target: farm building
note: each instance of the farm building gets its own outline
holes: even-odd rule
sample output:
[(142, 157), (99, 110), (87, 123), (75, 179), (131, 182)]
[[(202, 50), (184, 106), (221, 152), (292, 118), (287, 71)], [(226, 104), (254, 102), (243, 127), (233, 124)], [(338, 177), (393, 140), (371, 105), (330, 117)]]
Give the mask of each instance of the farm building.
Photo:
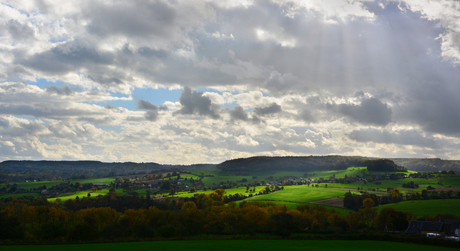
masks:
[(455, 235), (455, 230), (452, 223), (448, 222), (440, 222), (420, 221), (411, 221), (406, 231), (404, 232), (411, 234), (426, 234), (430, 233), (439, 234), (443, 236), (451, 236)]

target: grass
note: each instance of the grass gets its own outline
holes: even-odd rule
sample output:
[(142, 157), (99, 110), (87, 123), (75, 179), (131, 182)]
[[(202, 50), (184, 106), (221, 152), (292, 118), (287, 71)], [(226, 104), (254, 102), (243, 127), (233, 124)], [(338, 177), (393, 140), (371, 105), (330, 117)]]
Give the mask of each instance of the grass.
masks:
[(337, 189), (309, 187), (304, 185), (305, 186), (293, 186), (285, 187), (285, 189), (269, 194), (261, 195), (247, 199), (249, 201), (255, 200), (272, 201), (297, 202), (305, 203), (320, 200), (327, 199), (340, 196), (344, 196), (345, 192), (342, 190), (337, 190)]
[[(67, 181), (39, 181), (35, 182), (17, 182), (18, 188), (22, 188), (26, 189), (37, 188), (42, 185), (46, 185), (48, 187), (54, 186), (59, 184), (62, 183), (67, 183)], [(115, 177), (107, 177), (105, 178), (82, 179), (72, 180), (70, 182), (72, 183), (79, 182), (82, 184), (86, 183), (101, 184), (109, 184), (114, 181), (115, 181)], [(5, 182), (4, 184), (0, 184), (0, 188), (6, 186)], [(12, 185), (15, 183), (9, 183)]]
[(2, 251), (14, 251), (19, 250), (23, 251), (34, 250), (44, 250), (48, 251), (61, 250), (71, 251), (76, 250), (94, 251), (107, 250), (115, 251), (120, 250), (182, 250), (195, 251), (218, 250), (222, 251), (231, 250), (262, 250), (267, 251), (276, 250), (276, 251), (288, 249), (292, 251), (301, 250), (344, 251), (366, 251), (371, 249), (374, 251), (384, 251), (388, 250), (397, 251), (408, 251), (457, 250), (453, 248), (426, 246), (414, 244), (363, 240), (359, 241), (339, 240), (245, 240), (199, 240), (195, 241), (163, 241), (141, 242), (117, 243), (89, 244), (55, 245), (23, 246), (2, 246)]
[(107, 189), (104, 189), (93, 192), (94, 191), (81, 191), (67, 195), (66, 193), (65, 196), (61, 196), (53, 198), (48, 198), (48, 201), (52, 202), (58, 199), (60, 199), (63, 201), (65, 201), (71, 199), (76, 199), (77, 195), (80, 199), (87, 196), (89, 192), (91, 195), (91, 197), (95, 197), (99, 195), (105, 195), (110, 191)]
[(383, 205), (378, 206), (377, 208), (380, 209), (387, 207), (391, 207), (399, 211), (404, 211), (413, 213), (418, 217), (428, 216), (433, 217), (439, 214), (452, 214), (460, 217), (460, 210), (458, 210), (460, 207), (460, 199), (447, 199), (445, 200), (426, 200), (406, 201), (402, 202)]
[(41, 198), (43, 195), (36, 193), (27, 193), (11, 194), (7, 193), (5, 194), (0, 194), (0, 198), (6, 198), (13, 197), (17, 198), (25, 196), (27, 197), (31, 196), (35, 198)]
[[(231, 195), (240, 193), (241, 194), (245, 195), (249, 195), (249, 193), (246, 193), (246, 187), (240, 187), (236, 188), (226, 189), (226, 195)], [(177, 194), (173, 197), (193, 197), (195, 193), (196, 194), (200, 194), (203, 193), (208, 194), (214, 191), (215, 190), (209, 190), (205, 191), (198, 191), (194, 193), (187, 192), (183, 192), (175, 193)], [(257, 194), (264, 186), (257, 186), (256, 189)], [(250, 188), (253, 189), (253, 187)]]

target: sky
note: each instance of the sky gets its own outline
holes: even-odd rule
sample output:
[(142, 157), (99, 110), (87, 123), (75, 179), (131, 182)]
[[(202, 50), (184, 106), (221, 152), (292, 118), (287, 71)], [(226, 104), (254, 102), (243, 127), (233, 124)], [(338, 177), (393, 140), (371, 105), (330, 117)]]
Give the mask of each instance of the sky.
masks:
[(292, 1), (287, 0), (233, 1), (210, 0), (132, 1), (105, 0), (59, 1), (0, 0), (0, 161), (13, 159), (50, 160), (97, 160), (109, 162), (154, 162), (167, 164), (219, 163), (225, 160), (259, 155), (272, 156), (346, 155), (356, 156), (460, 159), (460, 2), (451, 0), (403, 0), (399, 1), (333, 0)]

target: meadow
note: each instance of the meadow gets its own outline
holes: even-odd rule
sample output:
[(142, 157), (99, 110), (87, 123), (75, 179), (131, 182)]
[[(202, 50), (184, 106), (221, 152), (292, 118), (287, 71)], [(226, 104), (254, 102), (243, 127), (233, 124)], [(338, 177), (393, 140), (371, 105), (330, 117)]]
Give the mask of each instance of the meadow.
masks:
[[(37, 188), (40, 186), (46, 185), (48, 187), (58, 185), (61, 183), (67, 183), (67, 181), (38, 181), (36, 182), (17, 182), (18, 188), (22, 188), (26, 189)], [(107, 185), (115, 181), (115, 177), (108, 177), (104, 178), (99, 178), (81, 179), (71, 180), (71, 184), (72, 183), (78, 182), (82, 184), (86, 183), (101, 184), (105, 184)], [(6, 186), (6, 184), (1, 182), (0, 187), (0, 188)]]
[(314, 201), (326, 199), (336, 197), (341, 197), (345, 195), (345, 191), (341, 190), (326, 188), (318, 188), (311, 186), (301, 185), (303, 186), (286, 186), (284, 190), (281, 190), (273, 193), (262, 195), (257, 196), (247, 199), (247, 201), (272, 201), (295, 202), (306, 203)]
[(414, 244), (390, 242), (374, 241), (362, 240), (358, 241), (340, 240), (194, 240), (192, 241), (163, 241), (141, 242), (110, 243), (94, 244), (47, 245), (21, 246), (2, 246), (2, 251), (15, 251), (19, 250), (24, 251), (32, 250), (37, 251), (43, 250), (50, 251), (58, 250), (77, 251), (83, 250), (88, 251), (112, 250), (110, 251), (125, 250), (182, 250), (195, 251), (218, 250), (222, 251), (231, 250), (253, 250), (276, 251), (288, 249), (294, 251), (299, 250), (346, 251), (366, 251), (371, 249), (374, 251), (384, 251), (388, 250), (397, 251), (430, 251), (435, 250), (444, 251), (459, 250), (452, 248), (427, 246)]
[[(372, 182), (344, 184), (338, 183), (320, 183), (317, 187), (302, 185), (284, 186), (285, 189), (268, 194), (256, 195), (266, 186), (257, 186), (253, 197), (245, 200), (249, 201), (271, 202), (277, 204), (283, 204), (292, 210), (299, 205), (329, 198), (343, 197), (346, 192), (358, 193), (358, 188), (380, 196), (387, 195), (387, 188), (399, 188), (402, 193), (420, 192), (430, 186), (435, 188), (460, 187), (460, 175), (441, 175), (440, 176), (428, 179), (413, 178), (396, 180), (381, 180), (379, 185)], [(203, 181), (208, 187), (221, 182), (235, 181), (239, 184), (265, 180), (267, 182), (271, 177), (275, 180), (284, 177), (293, 177), (298, 178), (304, 176), (304, 172), (290, 171), (278, 171), (252, 172), (244, 176), (236, 175), (216, 169), (206, 169), (202, 170), (195, 170), (190, 174), (181, 174), (182, 178), (200, 179), (202, 172), (206, 175), (211, 175), (215, 177), (203, 177)], [(427, 201), (408, 201), (380, 206), (379, 209), (388, 206), (404, 211), (410, 211), (419, 217), (424, 216), (434, 216), (441, 213), (453, 213), (460, 216), (460, 212), (456, 213), (460, 205), (460, 200), (429, 200)], [(325, 171), (318, 171), (307, 173), (308, 179), (315, 178), (328, 178), (332, 176), (339, 178), (361, 176), (365, 173), (369, 173), (365, 167), (351, 167), (345, 170)], [(58, 197), (47, 199), (51, 201), (58, 199), (64, 200), (87, 197), (88, 192), (94, 197), (107, 194), (109, 189), (104, 189), (96, 191), (83, 191), (62, 194)], [(66, 181), (43, 181), (39, 182), (17, 183), (20, 188), (35, 188), (41, 185), (52, 186)], [(101, 184), (109, 184), (114, 181), (115, 177), (75, 180), (70, 182)], [(193, 193), (188, 191), (175, 193), (174, 197), (192, 197), (196, 194), (204, 193), (209, 194), (214, 190), (201, 190)], [(231, 195), (239, 193), (248, 196), (245, 186), (226, 189), (226, 194)], [(116, 189), (117, 193), (126, 195), (135, 191), (141, 196), (146, 196), (146, 189), (129, 190)], [(13, 196), (18, 197), (25, 196), (42, 197), (37, 193), (26, 193), (22, 194), (1, 194), (0, 198)], [(411, 181), (418, 184), (420, 188), (403, 188), (402, 185)], [(350, 210), (340, 208), (328, 207), (335, 209), (345, 216)], [(184, 185), (191, 185), (189, 181), (184, 181)], [(244, 177), (248, 182), (240, 182)]]
[(391, 207), (399, 211), (411, 212), (418, 217), (428, 216), (433, 217), (439, 214), (451, 214), (460, 217), (460, 199), (449, 199), (447, 200), (424, 200), (410, 201), (406, 201), (384, 205), (381, 205), (376, 208), (379, 210), (386, 207)]

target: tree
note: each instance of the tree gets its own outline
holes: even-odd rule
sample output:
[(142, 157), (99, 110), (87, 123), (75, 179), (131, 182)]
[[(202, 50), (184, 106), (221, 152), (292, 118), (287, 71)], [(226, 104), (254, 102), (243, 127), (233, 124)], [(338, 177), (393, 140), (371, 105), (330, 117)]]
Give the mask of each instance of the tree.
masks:
[(92, 195), (89, 193), (86, 195), (89, 197)]
[(191, 187), (190, 190), (191, 193), (195, 193), (196, 192), (196, 188), (195, 187)]
[(150, 198), (150, 190), (147, 190), (146, 193), (146, 200), (148, 200), (149, 202)]
[(390, 172), (405, 171), (405, 169), (404, 167), (400, 167), (395, 164), (394, 161), (386, 159), (379, 159), (377, 160), (373, 160), (368, 162), (367, 166), (367, 170), (370, 171), (386, 172)]
[(174, 188), (171, 188), (170, 193), (169, 191), (169, 195), (173, 195), (171, 196), (175, 195), (175, 191)]

